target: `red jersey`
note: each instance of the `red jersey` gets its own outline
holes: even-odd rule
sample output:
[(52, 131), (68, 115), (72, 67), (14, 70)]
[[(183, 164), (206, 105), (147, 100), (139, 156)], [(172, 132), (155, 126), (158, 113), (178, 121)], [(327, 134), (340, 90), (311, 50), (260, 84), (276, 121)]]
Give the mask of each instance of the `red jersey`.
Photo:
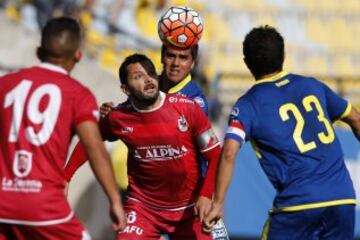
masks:
[(120, 105), (114, 110), (109, 113), (108, 117), (101, 120), (100, 125), (104, 139), (113, 140), (121, 139), (128, 146), (128, 177), (129, 183), (127, 191), (129, 197), (137, 200), (151, 207), (171, 209), (184, 207), (193, 204), (198, 198), (203, 182), (201, 171), (201, 161), (197, 159), (198, 147), (196, 143), (196, 138), (211, 128), (210, 122), (199, 106), (193, 101), (184, 97), (160, 93), (161, 105), (157, 108), (149, 111), (139, 110), (128, 101)]
[(31, 225), (46, 225), (64, 222), (71, 218), (73, 214), (64, 194), (65, 181), (64, 174), (64, 167), (70, 142), (75, 132), (75, 126), (84, 121), (97, 121), (97, 106), (95, 98), (89, 90), (70, 77), (64, 69), (47, 63), (44, 63), (37, 67), (30, 68), (6, 75), (0, 78), (0, 175), (1, 182), (0, 197), (0, 222)]

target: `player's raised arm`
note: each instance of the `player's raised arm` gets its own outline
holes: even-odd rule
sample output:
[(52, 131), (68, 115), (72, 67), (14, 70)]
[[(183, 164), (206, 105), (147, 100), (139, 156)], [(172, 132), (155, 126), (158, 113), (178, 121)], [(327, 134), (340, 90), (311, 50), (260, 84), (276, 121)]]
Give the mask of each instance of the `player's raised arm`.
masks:
[(98, 126), (95, 122), (86, 121), (77, 125), (76, 130), (79, 136), (80, 140), (83, 145), (85, 151), (88, 155), (91, 167), (95, 175), (100, 183), (106, 194), (109, 200), (110, 204), (110, 211), (111, 217), (113, 221), (113, 230), (118, 231), (124, 229), (126, 225), (126, 219), (124, 211), (121, 204), (121, 200), (116, 183), (111, 163), (110, 158), (105, 148), (99, 131)]
[(351, 107), (350, 113), (345, 117), (342, 120), (348, 124), (349, 124), (352, 129), (353, 132), (358, 140), (360, 141), (360, 114), (356, 108), (355, 107)]

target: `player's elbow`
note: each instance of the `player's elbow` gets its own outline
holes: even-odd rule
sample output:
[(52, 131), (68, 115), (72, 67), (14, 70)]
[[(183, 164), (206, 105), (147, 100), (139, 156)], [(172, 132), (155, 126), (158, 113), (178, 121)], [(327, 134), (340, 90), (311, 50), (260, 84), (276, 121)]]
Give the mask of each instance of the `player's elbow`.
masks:
[(355, 108), (353, 106), (348, 116), (343, 119), (345, 122), (349, 124), (357, 138), (360, 140), (360, 114), (358, 110)]

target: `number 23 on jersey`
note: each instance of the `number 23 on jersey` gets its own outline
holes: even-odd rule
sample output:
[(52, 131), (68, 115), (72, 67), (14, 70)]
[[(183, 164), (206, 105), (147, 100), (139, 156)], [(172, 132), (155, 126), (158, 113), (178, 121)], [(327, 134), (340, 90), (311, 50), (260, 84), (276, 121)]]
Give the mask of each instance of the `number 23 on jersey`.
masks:
[[(293, 138), (298, 149), (302, 153), (309, 151), (317, 147), (315, 141), (312, 141), (305, 143), (302, 138), (302, 134), (304, 127), (306, 123), (299, 109), (295, 104), (291, 103), (287, 103), (282, 105), (279, 109), (279, 113), (282, 121), (286, 121), (290, 119), (289, 112), (291, 112), (296, 121), (295, 128), (293, 134)], [(325, 116), (323, 109), (317, 97), (313, 95), (309, 95), (302, 99), (302, 106), (307, 111), (305, 112), (317, 111), (317, 120), (324, 125), (326, 131), (318, 133), (317, 135), (320, 141), (324, 144), (329, 144), (333, 142), (335, 138), (335, 134), (331, 124)], [(314, 110), (313, 105), (315, 108)]]

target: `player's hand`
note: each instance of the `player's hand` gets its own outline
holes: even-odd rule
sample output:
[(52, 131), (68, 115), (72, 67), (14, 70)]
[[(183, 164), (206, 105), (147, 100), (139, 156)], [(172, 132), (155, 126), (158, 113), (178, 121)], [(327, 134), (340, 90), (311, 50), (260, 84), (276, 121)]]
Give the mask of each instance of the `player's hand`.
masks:
[(201, 222), (202, 222), (204, 218), (208, 213), (210, 211), (211, 205), (211, 199), (208, 199), (210, 198), (204, 196), (200, 196), (197, 201), (194, 207), (195, 215), (199, 216)]
[(124, 230), (127, 224), (127, 220), (126, 215), (121, 203), (119, 202), (117, 203), (113, 203), (110, 209), (110, 216), (112, 220), (112, 226), (113, 230), (117, 232), (120, 231)]
[(114, 103), (112, 102), (107, 102), (103, 103), (100, 107), (100, 114), (101, 118), (103, 118), (107, 116), (113, 109), (114, 107)]
[(210, 210), (204, 218), (203, 222), (203, 231), (207, 233), (210, 233), (213, 229), (214, 225), (216, 224), (219, 219), (223, 217), (223, 208), (222, 204), (220, 204), (213, 202)]

